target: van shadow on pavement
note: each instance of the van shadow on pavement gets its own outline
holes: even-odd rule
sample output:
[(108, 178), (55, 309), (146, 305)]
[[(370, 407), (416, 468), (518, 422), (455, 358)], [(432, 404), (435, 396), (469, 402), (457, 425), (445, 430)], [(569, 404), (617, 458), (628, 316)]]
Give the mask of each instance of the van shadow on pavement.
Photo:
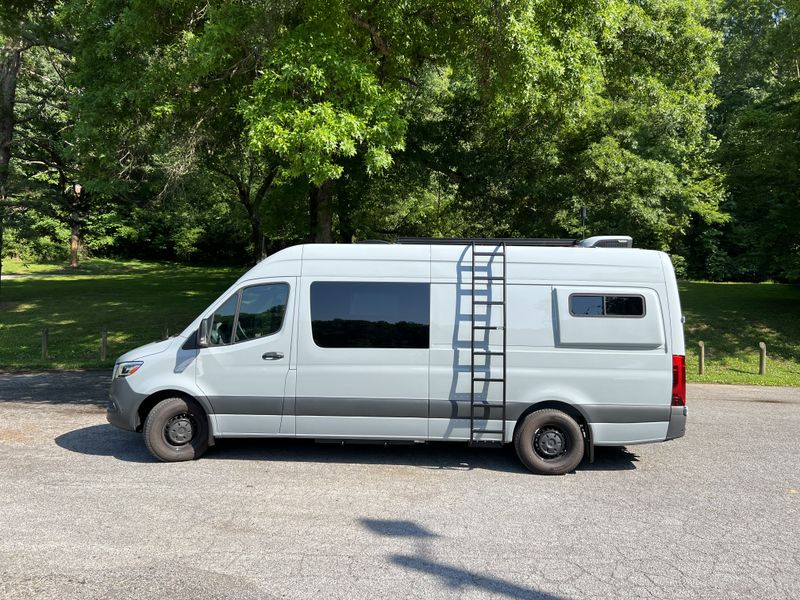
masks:
[(101, 424), (82, 428), (67, 432), (55, 438), (55, 443), (60, 447), (70, 451), (82, 454), (98, 456), (110, 456), (120, 460), (132, 462), (145, 463), (158, 462), (147, 450), (140, 434), (119, 429), (107, 424)]
[[(479, 469), (515, 473), (527, 473), (510, 445), (502, 449), (470, 448), (464, 443), (433, 442), (428, 444), (400, 445), (317, 443), (311, 440), (285, 439), (220, 439), (203, 458), (207, 460), (241, 460), (310, 463), (403, 465), (433, 470), (472, 470)], [(141, 434), (124, 431), (107, 424), (83, 427), (55, 437), (55, 443), (66, 450), (87, 455), (110, 456), (123, 461), (146, 463), (157, 462), (146, 449)], [(623, 448), (607, 448), (597, 447), (595, 453), (595, 462), (590, 464), (585, 459), (577, 470), (597, 471), (634, 470), (637, 455)]]
[(415, 547), (413, 554), (392, 554), (388, 556), (389, 561), (395, 565), (414, 572), (427, 574), (442, 579), (449, 589), (468, 591), (471, 587), (483, 593), (490, 593), (512, 598), (536, 600), (557, 600), (561, 597), (510, 582), (498, 577), (468, 570), (461, 567), (445, 564), (436, 559), (431, 541), (441, 537), (413, 521), (397, 520), (385, 520), (362, 518), (359, 523), (374, 535), (389, 537), (407, 537), (412, 539)]

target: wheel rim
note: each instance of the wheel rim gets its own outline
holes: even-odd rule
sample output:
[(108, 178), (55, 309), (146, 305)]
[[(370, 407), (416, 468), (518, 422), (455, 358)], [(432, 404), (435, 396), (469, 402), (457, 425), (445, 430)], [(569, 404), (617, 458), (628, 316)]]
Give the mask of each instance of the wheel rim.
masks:
[(558, 428), (553, 426), (547, 426), (538, 429), (534, 437), (534, 448), (537, 454), (541, 457), (548, 460), (557, 458), (565, 454), (568, 450), (568, 437), (565, 432)]
[(188, 413), (182, 413), (172, 417), (167, 423), (165, 427), (164, 434), (167, 441), (174, 446), (181, 446), (190, 442), (194, 436), (195, 428), (194, 418)]

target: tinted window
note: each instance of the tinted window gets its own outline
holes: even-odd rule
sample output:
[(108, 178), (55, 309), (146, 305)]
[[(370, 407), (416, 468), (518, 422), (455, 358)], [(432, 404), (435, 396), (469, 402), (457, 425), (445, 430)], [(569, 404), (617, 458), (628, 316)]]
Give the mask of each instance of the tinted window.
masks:
[(578, 315), (603, 316), (603, 296), (581, 296), (573, 295), (570, 299), (570, 310), (572, 314)]
[(241, 292), (241, 300), (235, 335), (236, 342), (267, 336), (276, 333), (281, 329), (286, 308), (289, 291), (289, 284), (279, 283), (275, 284), (258, 285), (246, 288)]
[(602, 295), (582, 295), (576, 294), (570, 296), (570, 313), (575, 316), (606, 316), (610, 317), (625, 316), (641, 316), (645, 315), (644, 298), (640, 296)]
[(644, 315), (644, 299), (640, 296), (607, 296), (605, 304), (606, 312), (605, 314), (609, 316), (640, 316)]
[(238, 291), (225, 301), (214, 313), (209, 332), (209, 343), (213, 345), (230, 344), (232, 335), (236, 309), (238, 301)]
[(423, 283), (334, 282), (314, 282), (311, 286), (311, 308), (312, 334), (315, 342), (319, 347), (340, 348), (429, 348), (430, 285)]

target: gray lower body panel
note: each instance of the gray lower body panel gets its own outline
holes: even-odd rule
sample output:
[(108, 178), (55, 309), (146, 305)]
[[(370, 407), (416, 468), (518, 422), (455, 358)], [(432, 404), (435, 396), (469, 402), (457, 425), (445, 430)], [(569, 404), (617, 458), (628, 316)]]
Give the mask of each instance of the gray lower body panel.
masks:
[(685, 429), (688, 412), (687, 407), (676, 406), (671, 408), (671, 413), (666, 438), (668, 440), (676, 439), (685, 435)]
[[(208, 398), (216, 413), (246, 415), (279, 415), (349, 417), (392, 417), (450, 419), (470, 419), (470, 400), (437, 400), (398, 398), (373, 398), (331, 397), (327, 398), (297, 397), (294, 403), (295, 411), (284, 410), (284, 399), (280, 397), (251, 397), (216, 396)], [(670, 421), (670, 407), (665, 405), (585, 405), (573, 405), (585, 418), (587, 422), (626, 423)], [(530, 403), (509, 401), (506, 405), (506, 420), (517, 420), (530, 407)], [(480, 416), (496, 419), (501, 417), (502, 408), (488, 408), (478, 410), (489, 412)], [(292, 403), (287, 403), (286, 408), (290, 407)]]
[(427, 399), (385, 398), (325, 398), (297, 397), (295, 404), (295, 415), (300, 416), (360, 417), (413, 418), (428, 418), (428, 407), (429, 403)]
[(272, 396), (268, 397), (248, 396), (209, 396), (208, 399), (215, 413), (219, 414), (236, 415), (281, 415), (283, 411), (284, 398)]
[[(469, 399), (449, 400), (431, 400), (416, 398), (331, 398), (297, 397), (287, 402), (281, 397), (216, 396), (209, 399), (217, 420), (216, 434), (226, 437), (271, 435), (334, 436), (385, 439), (468, 439), (470, 408)], [(591, 426), (593, 442), (599, 445), (650, 442), (679, 437), (684, 434), (686, 417), (684, 407), (624, 404), (602, 405), (574, 405)], [(108, 422), (124, 429), (135, 430), (139, 427), (137, 408), (145, 396), (133, 392), (125, 379), (112, 381), (111, 400), (107, 414)], [(515, 423), (531, 407), (530, 403), (508, 401), (505, 413), (507, 436), (509, 440)], [(476, 408), (475, 416), (484, 426), (488, 422), (502, 427), (502, 408)], [(288, 417), (297, 419), (298, 427), (288, 431), (280, 423)]]
[(133, 391), (125, 378), (117, 378), (112, 381), (109, 393), (109, 402), (106, 415), (108, 422), (117, 427), (127, 430), (136, 431), (140, 425), (139, 421), (138, 408), (146, 396)]
[[(584, 417), (587, 422), (620, 423), (631, 423), (665, 421), (670, 421), (669, 406), (665, 405), (588, 405), (573, 405)], [(437, 418), (470, 419), (470, 408), (469, 399), (464, 400), (430, 400), (430, 418)], [(506, 401), (506, 419), (516, 421), (530, 408), (531, 404), (526, 402)], [(486, 408), (481, 410), (480, 416), (496, 419), (501, 418), (502, 408)]]

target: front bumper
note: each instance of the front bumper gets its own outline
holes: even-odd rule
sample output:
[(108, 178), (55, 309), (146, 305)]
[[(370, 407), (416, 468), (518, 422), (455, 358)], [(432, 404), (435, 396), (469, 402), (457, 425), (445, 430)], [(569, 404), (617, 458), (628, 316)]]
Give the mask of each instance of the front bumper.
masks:
[(106, 418), (109, 423), (119, 428), (131, 431), (138, 431), (141, 425), (138, 412), (139, 407), (147, 395), (134, 392), (127, 379), (122, 377), (112, 380), (109, 392), (109, 402), (107, 406)]

